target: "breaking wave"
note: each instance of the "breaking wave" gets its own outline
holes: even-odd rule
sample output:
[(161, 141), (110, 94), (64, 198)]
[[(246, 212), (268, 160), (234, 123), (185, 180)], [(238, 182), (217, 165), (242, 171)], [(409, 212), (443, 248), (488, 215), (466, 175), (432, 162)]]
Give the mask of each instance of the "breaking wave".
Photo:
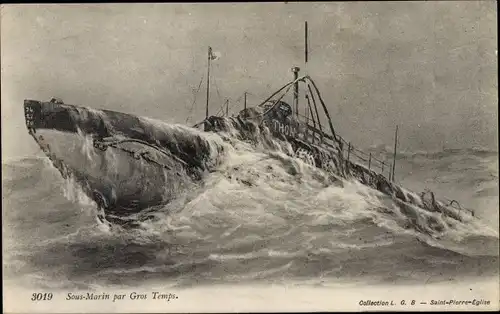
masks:
[(118, 226), (109, 227), (95, 222), (96, 206), (71, 179), (63, 180), (46, 158), (29, 158), (14, 160), (2, 165), (6, 254), (4, 262), (7, 279), (50, 287), (72, 287), (90, 289), (104, 285), (125, 285), (136, 286), (139, 282), (166, 282), (175, 285), (190, 285), (220, 282), (266, 281), (271, 282), (301, 281), (320, 285), (328, 281), (373, 282), (412, 282), (445, 281), (458, 276), (481, 276), (498, 274), (498, 227), (490, 223), (492, 217), (498, 217), (498, 209), (493, 206), (498, 197), (497, 154), (471, 150), (402, 154), (398, 174), (408, 187), (425, 188), (409, 178), (419, 178), (434, 173), (441, 179), (432, 188), (472, 195), (465, 203), (477, 210), (477, 218), (462, 221), (448, 219), (438, 212), (428, 212), (416, 206), (402, 208), (391, 198), (356, 181), (348, 181), (324, 172), (286, 154), (287, 146), (273, 142), (273, 151), (263, 144), (258, 146), (239, 140), (231, 132), (221, 135), (201, 133), (183, 126), (173, 126), (224, 147), (224, 158), (202, 181), (179, 193), (170, 204), (146, 211), (147, 219), (140, 219), (136, 229), (124, 229)]

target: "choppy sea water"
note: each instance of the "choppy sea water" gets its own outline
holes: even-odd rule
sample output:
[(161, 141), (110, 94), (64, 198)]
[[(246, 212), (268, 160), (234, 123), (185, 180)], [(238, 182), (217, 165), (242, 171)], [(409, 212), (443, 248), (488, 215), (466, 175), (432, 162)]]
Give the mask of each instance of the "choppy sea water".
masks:
[(404, 186), (418, 193), (428, 187), (440, 195), (459, 200), (465, 206), (475, 210), (477, 219), (450, 224), (439, 234), (421, 232), (389, 197), (356, 182), (330, 183), (323, 172), (294, 159), (258, 151), (241, 144), (202, 182), (179, 196), (175, 201), (153, 212), (156, 219), (144, 222), (136, 229), (109, 228), (96, 222), (96, 206), (72, 182), (63, 180), (45, 156), (12, 160), (2, 164), (3, 205), (4, 279), (7, 285), (53, 288), (94, 289), (105, 286), (134, 287), (158, 283), (181, 287), (214, 284), (273, 283), (295, 283), (320, 286), (330, 283), (371, 284), (405, 283), (410, 284), (424, 284), (455, 281), (465, 278), (489, 278), (498, 276), (499, 257), (498, 212), (498, 153), (478, 150), (453, 150), (431, 153), (400, 154), (395, 178)]

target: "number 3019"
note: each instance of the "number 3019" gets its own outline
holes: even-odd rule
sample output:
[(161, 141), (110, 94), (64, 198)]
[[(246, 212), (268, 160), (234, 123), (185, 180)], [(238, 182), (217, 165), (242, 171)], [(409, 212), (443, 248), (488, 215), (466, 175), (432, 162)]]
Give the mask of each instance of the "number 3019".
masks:
[(33, 293), (31, 299), (33, 301), (50, 300), (52, 299), (53, 295), (52, 293)]

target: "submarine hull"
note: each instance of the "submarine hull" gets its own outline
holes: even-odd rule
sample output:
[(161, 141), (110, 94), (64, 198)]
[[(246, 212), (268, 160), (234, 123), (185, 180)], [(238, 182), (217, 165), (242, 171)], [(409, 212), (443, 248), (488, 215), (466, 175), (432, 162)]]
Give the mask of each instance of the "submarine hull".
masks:
[(271, 149), (277, 143), (288, 143), (291, 149), (290, 154), (313, 166), (344, 178), (352, 178), (394, 199), (404, 208), (419, 207), (431, 212), (439, 212), (456, 220), (462, 220), (461, 207), (452, 208), (454, 200), (448, 204), (436, 200), (432, 192), (414, 193), (404, 189), (374, 170), (349, 160), (349, 151), (345, 159), (345, 150), (337, 138), (321, 132), (290, 117), (291, 107), (285, 103), (276, 103), (270, 107), (260, 107), (255, 110), (246, 110), (235, 117), (208, 117), (203, 123), (204, 129), (203, 133), (192, 128), (167, 124), (119, 112), (86, 108), (60, 103), (25, 100), (25, 116), (27, 128), (35, 140), (64, 177), (73, 177), (83, 189), (103, 210), (107, 220), (141, 212), (145, 209), (168, 203), (193, 182), (201, 180), (205, 172), (214, 170), (224, 157), (224, 145), (209, 141), (201, 134), (229, 132), (245, 141), (255, 142), (264, 141)]
[[(210, 164), (201, 157), (210, 155), (210, 146), (197, 136), (172, 127), (159, 127), (150, 121), (126, 114), (108, 111), (98, 111), (70, 105), (27, 100), (25, 104), (25, 116), (28, 130), (43, 151), (65, 178), (75, 181), (92, 200), (96, 202), (102, 211), (105, 218), (109, 221), (141, 212), (145, 209), (168, 203), (191, 182), (201, 178), (201, 174)], [(198, 159), (189, 157), (193, 150), (198, 153)]]

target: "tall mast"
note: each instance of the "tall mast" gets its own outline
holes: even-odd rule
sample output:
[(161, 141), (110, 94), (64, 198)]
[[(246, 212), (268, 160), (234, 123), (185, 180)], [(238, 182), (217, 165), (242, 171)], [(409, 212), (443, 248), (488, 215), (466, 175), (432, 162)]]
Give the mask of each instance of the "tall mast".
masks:
[[(295, 114), (298, 119), (299, 115), (299, 84), (297, 80), (298, 78), (298, 73), (301, 69), (298, 67), (294, 67), (293, 66), (292, 71), (294, 74), (294, 81), (296, 81), (294, 84), (294, 92), (293, 96), (294, 104), (294, 108)], [(305, 22), (305, 49), (304, 51), (305, 63), (307, 66), (308, 58), (308, 25), (306, 20)]]
[(295, 113), (297, 119), (299, 116), (299, 111), (298, 107), (299, 107), (298, 101), (299, 95), (299, 84), (297, 80), (298, 78), (298, 73), (300, 70), (300, 68), (298, 67), (294, 67), (293, 66), (292, 71), (294, 74), (294, 82), (295, 80), (294, 87), (294, 94), (293, 94)]
[[(308, 25), (306, 20), (305, 23), (305, 34), (304, 41), (305, 39), (304, 46), (304, 50), (305, 56), (304, 54), (305, 60), (305, 64), (306, 72), (307, 72), (308, 52)], [(309, 112), (308, 110), (310, 109), (309, 105), (309, 101), (308, 96), (306, 91), (305, 96), (308, 100), (308, 104), (304, 106), (305, 112), (306, 124), (310, 123), (309, 122)], [(308, 129), (306, 129), (306, 135), (307, 137), (307, 133)]]
[(393, 160), (392, 167), (392, 181), (394, 181), (395, 166), (396, 160), (397, 140), (398, 142), (398, 125), (396, 125), (395, 135), (394, 150)]
[(208, 118), (209, 114), (208, 110), (209, 106), (209, 94), (210, 76), (210, 66), (212, 54), (212, 49), (209, 45), (208, 50), (208, 57), (207, 78), (206, 98), (206, 118)]
[(244, 108), (246, 111), (247, 107), (247, 93), (245, 90), (244, 95)]
[(305, 46), (304, 44), (305, 48), (305, 62), (307, 65), (308, 59), (308, 24), (306, 20), (305, 23)]
[[(305, 25), (304, 32), (305, 30), (304, 39), (304, 49), (305, 65), (305, 70), (307, 75), (308, 50), (308, 25), (307, 21), (305, 21)], [(309, 98), (308, 97), (307, 92), (305, 92), (305, 95), (307, 100), (307, 104), (305, 104), (305, 110), (306, 124), (308, 127), (309, 123), (309, 110), (311, 110)], [(308, 137), (309, 129), (307, 126), (306, 131), (306, 140)], [(315, 138), (314, 131), (313, 132), (313, 143), (314, 141), (314, 136)]]

